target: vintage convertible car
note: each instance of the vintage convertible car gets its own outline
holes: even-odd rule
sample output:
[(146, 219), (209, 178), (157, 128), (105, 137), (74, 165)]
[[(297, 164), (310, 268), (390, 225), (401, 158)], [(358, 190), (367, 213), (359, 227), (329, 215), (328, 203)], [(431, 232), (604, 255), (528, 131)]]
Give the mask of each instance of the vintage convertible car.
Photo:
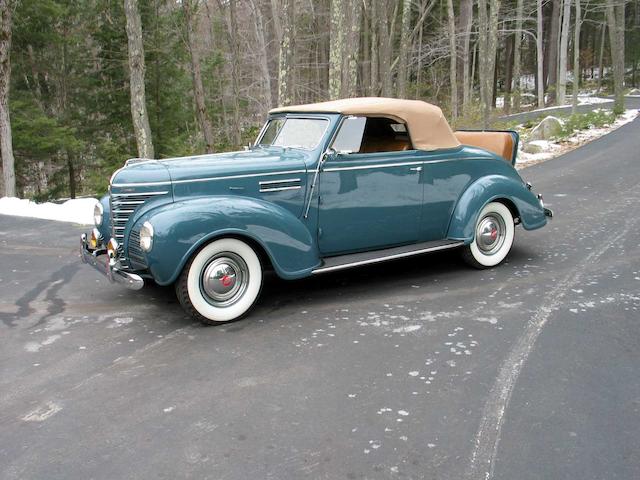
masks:
[(254, 144), (245, 151), (161, 160), (132, 159), (112, 175), (109, 192), (96, 207), (94, 231), (81, 237), (81, 258), (114, 281), (136, 290), (148, 279), (162, 285), (175, 284), (176, 295), (187, 312), (207, 324), (235, 320), (249, 311), (261, 291), (264, 270), (270, 268), (286, 280), (451, 248), (460, 248), (466, 261), (476, 268), (492, 267), (502, 262), (512, 247), (515, 225), (520, 224), (527, 230), (541, 228), (552, 214), (514, 169), (518, 140), (516, 132), (452, 131), (440, 109), (425, 102), (379, 98), (359, 98), (273, 109)]

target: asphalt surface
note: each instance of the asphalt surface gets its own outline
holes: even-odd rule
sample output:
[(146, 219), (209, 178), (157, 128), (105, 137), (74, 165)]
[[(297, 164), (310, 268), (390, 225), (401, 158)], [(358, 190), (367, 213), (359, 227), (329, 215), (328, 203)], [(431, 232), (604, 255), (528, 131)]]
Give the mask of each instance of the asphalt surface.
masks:
[[(572, 106), (570, 105), (555, 107), (550, 107), (543, 110), (534, 110), (527, 112), (521, 112), (509, 115), (498, 117), (502, 121), (510, 121), (514, 120), (521, 121), (533, 120), (546, 115), (568, 115), (572, 113)], [(606, 102), (587, 104), (579, 104), (576, 109), (577, 113), (586, 113), (594, 110), (603, 108), (610, 109), (614, 106), (614, 102), (612, 97), (600, 97), (610, 100)], [(625, 97), (625, 108), (640, 108), (640, 97), (629, 96)]]
[(469, 269), (451, 251), (292, 282), (270, 276), (258, 306), (246, 320), (220, 327), (203, 327), (185, 318), (170, 288), (149, 287), (136, 293), (111, 286), (89, 267), (81, 265), (76, 251), (80, 227), (68, 224), (0, 216), (0, 479), (123, 479), (128, 478), (313, 479), (623, 479), (640, 478), (640, 251), (640, 119), (571, 153), (521, 172), (557, 214), (550, 226), (534, 232), (516, 231), (516, 243), (504, 266), (484, 271)]

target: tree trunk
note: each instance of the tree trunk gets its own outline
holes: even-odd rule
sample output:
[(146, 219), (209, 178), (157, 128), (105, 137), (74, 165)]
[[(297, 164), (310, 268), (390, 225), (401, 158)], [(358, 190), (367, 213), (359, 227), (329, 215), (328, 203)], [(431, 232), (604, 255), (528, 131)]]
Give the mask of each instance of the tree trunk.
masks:
[[(59, 114), (63, 122), (68, 118), (68, 100), (69, 92), (68, 81), (70, 74), (70, 68), (68, 55), (69, 35), (69, 21), (62, 21), (62, 44), (61, 67), (59, 87)], [(69, 184), (69, 195), (72, 200), (76, 197), (77, 184), (76, 171), (73, 152), (67, 147), (63, 148), (66, 156), (67, 169)]]
[(4, 195), (11, 197), (16, 197), (16, 189), (15, 166), (12, 143), (12, 134), (9, 110), (9, 102), (10, 78), (11, 74), (10, 55), (12, 36), (12, 24), (11, 11), (12, 5), (10, 0), (0, 0), (0, 112), (0, 148), (2, 160)]
[(560, 37), (559, 61), (557, 89), (557, 95), (556, 99), (558, 105), (564, 105), (566, 101), (567, 64), (568, 44), (570, 25), (571, 3), (572, 0), (564, 0), (563, 7), (562, 27)]
[(520, 111), (521, 105), (521, 88), (520, 84), (521, 78), (521, 53), (522, 31), (524, 8), (524, 0), (517, 0), (516, 15), (516, 19), (514, 47), (513, 68), (513, 101), (514, 109), (516, 112)]
[[(551, 17), (551, 23), (548, 43), (546, 47), (547, 51), (546, 55), (547, 61), (547, 69), (545, 79), (545, 86), (555, 89), (557, 81), (558, 61), (558, 45), (560, 21), (561, 12), (560, 8), (562, 0), (552, 0), (553, 3)], [(555, 91), (551, 97), (551, 101), (555, 101)]]
[(614, 85), (614, 113), (622, 113), (624, 110), (624, 70), (625, 66), (624, 55), (625, 14), (625, 5), (617, 0), (607, 0), (606, 11), (607, 22), (609, 27), (609, 35), (613, 73)]
[(343, 88), (342, 82), (343, 70), (343, 64), (345, 48), (345, 5), (343, 0), (331, 0), (330, 15), (331, 15), (330, 38), (329, 73), (329, 99), (337, 99), (342, 96)]
[(543, 0), (537, 0), (537, 27), (536, 42), (537, 76), (537, 86), (538, 108), (543, 108), (545, 104), (544, 97), (544, 67), (543, 62), (544, 58), (543, 47), (543, 10), (542, 6)]
[(272, 17), (275, 32), (278, 43), (282, 41), (283, 34), (283, 29), (282, 24), (280, 18), (282, 12), (287, 10), (284, 9), (284, 5), (280, 5), (280, 2), (277, 0), (271, 0), (270, 3), (271, 3)]
[(378, 0), (370, 0), (370, 19), (371, 45), (370, 50), (371, 62), (371, 66), (370, 70), (371, 74), (370, 87), (371, 89), (369, 93), (372, 96), (377, 96), (380, 90), (379, 71), (379, 39), (378, 16)]
[(407, 81), (408, 61), (411, 48), (410, 42), (411, 12), (412, 0), (403, 0), (403, 4), (399, 51), (399, 57), (397, 81), (397, 90), (399, 98), (406, 98), (407, 92)]
[(470, 76), (470, 88), (472, 92), (473, 92), (477, 76), (477, 64), (478, 46), (478, 42), (474, 42), (472, 50), (472, 60)]
[(185, 17), (186, 36), (188, 49), (190, 54), (192, 77), (194, 99), (196, 108), (196, 115), (202, 131), (206, 146), (207, 153), (213, 153), (215, 142), (211, 122), (209, 118), (205, 101), (205, 94), (202, 79), (200, 57), (194, 39), (196, 28), (196, 24), (192, 10), (191, 0), (183, 0), (182, 4)]
[[(514, 47), (516, 34), (510, 35), (505, 39), (506, 47), (505, 51), (506, 55), (506, 59), (505, 72), (504, 76), (505, 80), (504, 88), (505, 92), (504, 97), (504, 103), (503, 108), (505, 113), (508, 114), (511, 109), (511, 98), (513, 77)], [(502, 62), (498, 62), (499, 66)]]
[[(379, 72), (382, 92), (382, 96), (389, 97), (392, 95), (392, 78), (391, 67), (392, 45), (393, 37), (389, 21), (389, 7), (386, 1), (380, 0), (373, 0), (379, 2), (377, 7), (379, 17), (377, 22), (379, 31), (378, 35), (380, 44), (379, 51), (380, 58), (379, 65)], [(396, 3), (393, 12), (392, 25), (395, 19), (399, 3)]]
[(30, 43), (27, 47), (27, 55), (31, 72), (32, 73), (33, 91), (36, 102), (41, 109), (44, 110), (44, 106), (42, 102), (42, 89), (40, 83), (38, 70), (36, 64), (33, 46)]
[(502, 51), (496, 47), (496, 54), (494, 64), (492, 85), (491, 96), (491, 108), (494, 109), (496, 108), (497, 93), (498, 85), (498, 75), (499, 65), (501, 65), (502, 61), (501, 57)]
[(458, 95), (457, 72), (457, 52), (456, 31), (455, 14), (453, 4), (453, 0), (447, 0), (448, 27), (450, 56), (450, 74), (451, 96), (451, 114), (454, 121), (458, 116)]
[(126, 18), (126, 29), (128, 41), (128, 52), (130, 80), (130, 97), (132, 118), (138, 153), (139, 158), (154, 158), (154, 152), (145, 97), (145, 84), (144, 80), (145, 68), (141, 21), (137, 0), (124, 0), (124, 6)]
[(500, 0), (489, 0), (489, 11), (487, 11), (487, 0), (478, 0), (478, 33), (479, 56), (482, 60), (479, 64), (479, 78), (481, 103), (483, 124), (484, 128), (488, 128), (493, 100), (492, 90), (495, 72), (497, 41), (498, 13), (500, 6)]
[(272, 85), (272, 97), (276, 104), (279, 100), (279, 93), (280, 89), (279, 84), (279, 68), (280, 50), (282, 42), (282, 38), (283, 34), (281, 21), (282, 11), (279, 0), (270, 0), (270, 4), (271, 14), (270, 19), (273, 27), (268, 32), (273, 34), (275, 38), (269, 40), (275, 40), (275, 44), (277, 47), (276, 56), (276, 60), (269, 65), (275, 65), (275, 71), (273, 66), (269, 67), (272, 74), (272, 78), (275, 80)]
[(72, 153), (67, 150), (66, 153), (67, 161), (67, 165), (69, 180), (69, 194), (71, 199), (76, 199), (76, 182), (75, 167), (73, 159)]
[(235, 146), (240, 146), (242, 141), (241, 136), (240, 107), (240, 73), (239, 69), (240, 63), (239, 32), (237, 23), (236, 8), (236, 0), (229, 0), (229, 41), (232, 57), (232, 68), (231, 70), (233, 98), (233, 129), (232, 136)]
[(263, 92), (263, 108), (265, 112), (274, 106), (272, 94), (271, 75), (269, 69), (269, 57), (267, 47), (266, 31), (265, 30), (263, 15), (259, 5), (257, 5), (255, 0), (251, 0), (251, 7), (252, 7), (255, 32), (258, 43), (258, 47), (260, 51), (260, 70), (262, 78)]
[(601, 36), (599, 50), (598, 76), (597, 83), (597, 92), (600, 92), (602, 83), (603, 71), (603, 64), (604, 48), (606, 37), (607, 24), (604, 21), (601, 26)]
[(282, 28), (282, 39), (280, 45), (279, 64), (278, 75), (279, 81), (278, 104), (281, 106), (291, 105), (294, 100), (293, 87), (294, 89), (294, 52), (295, 46), (294, 42), (295, 34), (295, 0), (282, 0), (282, 7), (284, 24)]
[(361, 51), (362, 49), (362, 73), (361, 89), (364, 95), (369, 93), (371, 89), (370, 80), (371, 82), (371, 40), (370, 17), (371, 15), (369, 2), (365, 0), (363, 3), (363, 16), (362, 23), (363, 29)]
[(460, 4), (460, 14), (459, 16), (462, 41), (462, 54), (459, 69), (463, 72), (462, 91), (462, 108), (464, 113), (468, 114), (471, 97), (471, 92), (469, 64), (470, 42), (470, 36), (473, 18), (473, 0), (462, 0)]
[[(423, 27), (422, 24), (419, 28), (417, 42), (418, 46), (417, 51), (416, 81), (415, 98), (416, 100), (420, 99), (422, 87), (423, 63), (423, 57), (422, 53), (423, 43)], [(425, 0), (421, 0), (421, 12), (425, 7)]]
[(572, 112), (574, 115), (577, 111), (578, 99), (578, 94), (580, 79), (580, 34), (582, 21), (581, 16), (581, 0), (575, 0), (575, 20), (573, 54), (573, 77), (572, 100)]
[(346, 37), (348, 47), (343, 52), (346, 62), (346, 67), (344, 71), (346, 75), (343, 79), (343, 95), (350, 97), (354, 97), (357, 95), (358, 61), (360, 49), (360, 43), (362, 16), (362, 0), (351, 0), (351, 4), (349, 10), (349, 28)]

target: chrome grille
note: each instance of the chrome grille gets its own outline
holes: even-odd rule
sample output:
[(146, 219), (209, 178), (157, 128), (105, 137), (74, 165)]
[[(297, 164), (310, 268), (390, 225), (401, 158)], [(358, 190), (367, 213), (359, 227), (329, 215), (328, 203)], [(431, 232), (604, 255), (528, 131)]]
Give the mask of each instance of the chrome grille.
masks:
[(140, 247), (140, 238), (138, 230), (132, 230), (129, 236), (128, 245), (128, 256), (131, 261), (146, 267), (146, 262), (142, 251)]
[[(111, 219), (112, 235), (119, 244), (119, 251), (121, 262), (125, 267), (129, 267), (128, 261), (124, 256), (123, 246), (124, 242), (124, 231), (127, 223), (130, 217), (135, 211), (139, 207), (151, 198), (158, 196), (167, 194), (167, 191), (157, 191), (153, 192), (129, 193), (110, 193)], [(134, 242), (138, 249), (137, 252), (142, 260), (142, 253), (139, 249), (139, 239)], [(134, 233), (138, 236), (138, 231)]]

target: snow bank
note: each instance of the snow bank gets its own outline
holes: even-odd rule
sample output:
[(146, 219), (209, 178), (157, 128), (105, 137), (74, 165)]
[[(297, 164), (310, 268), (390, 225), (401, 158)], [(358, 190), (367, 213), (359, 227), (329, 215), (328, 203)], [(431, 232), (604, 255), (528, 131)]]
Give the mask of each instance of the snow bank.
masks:
[(541, 148), (541, 152), (537, 153), (527, 153), (522, 150), (524, 142), (520, 143), (516, 166), (518, 170), (544, 161), (558, 156), (576, 148), (584, 144), (601, 137), (632, 121), (638, 116), (640, 111), (636, 109), (628, 109), (611, 124), (603, 127), (595, 127), (584, 130), (574, 132), (574, 134), (560, 142), (548, 141), (534, 141), (528, 142), (536, 145)]
[(0, 200), (0, 214), (44, 219), (61, 221), (89, 225), (93, 225), (93, 209), (98, 200), (91, 198), (73, 199), (60, 204), (51, 203), (50, 202), (39, 204), (26, 199), (21, 199), (13, 197), (2, 197)]
[[(578, 94), (578, 103), (582, 105), (588, 105), (612, 102), (612, 99), (605, 98), (587, 95), (582, 95)], [(567, 102), (571, 106), (571, 100)]]

